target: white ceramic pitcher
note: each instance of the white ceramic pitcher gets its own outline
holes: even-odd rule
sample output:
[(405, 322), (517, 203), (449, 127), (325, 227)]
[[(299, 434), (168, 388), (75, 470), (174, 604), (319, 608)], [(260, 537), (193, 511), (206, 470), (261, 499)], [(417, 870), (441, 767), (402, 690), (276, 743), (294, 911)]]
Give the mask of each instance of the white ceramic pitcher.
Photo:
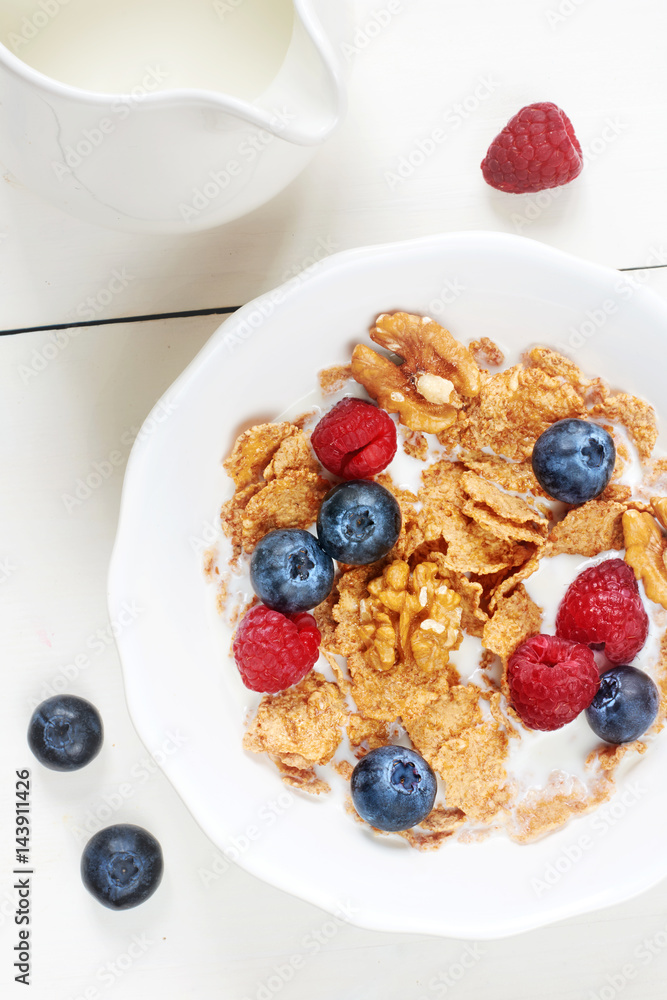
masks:
[[(233, 85), (226, 93), (202, 85), (169, 87), (169, 65), (151, 58), (151, 43), (135, 84), (116, 92), (70, 82), (66, 71), (58, 78), (29, 63), (50, 39), (47, 32), (71, 27), (78, 3), (84, 17), (108, 0), (0, 0), (0, 7), (13, 4), (13, 20), (3, 15), (0, 49), (0, 162), (29, 188), (71, 214), (92, 223), (133, 232), (186, 233), (217, 226), (249, 212), (269, 200), (293, 180), (340, 121), (346, 104), (345, 65), (339, 52), (346, 25), (345, 0), (289, 0), (284, 52), (272, 52), (276, 72), (250, 100)], [(254, 52), (245, 31), (246, 52), (228, 49), (225, 67), (267, 69), (267, 37)], [(210, 20), (210, 7), (218, 19), (241, 17), (241, 5), (251, 0), (186, 0), (196, 14)], [(99, 79), (94, 71), (97, 55), (84, 40), (65, 64), (86, 63), (89, 78)], [(122, 70), (123, 54), (109, 35), (109, 49), (99, 52), (100, 69), (106, 59)], [(160, 10), (160, 28), (170, 16), (184, 0), (164, 0)], [(216, 27), (207, 32), (208, 56), (215, 41)], [(65, 58), (62, 43), (51, 54)], [(223, 64), (209, 66), (214, 75)]]

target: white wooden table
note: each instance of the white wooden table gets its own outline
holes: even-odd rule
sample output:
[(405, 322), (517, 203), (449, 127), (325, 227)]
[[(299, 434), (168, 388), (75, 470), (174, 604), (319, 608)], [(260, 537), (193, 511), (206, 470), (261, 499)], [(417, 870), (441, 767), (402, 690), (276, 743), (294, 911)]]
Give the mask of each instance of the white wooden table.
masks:
[[(516, 232), (615, 267), (637, 269), (637, 276), (667, 297), (667, 249), (664, 48), (667, 8), (657, 0), (549, 0), (400, 0), (384, 18), (384, 0), (352, 0), (355, 25), (346, 57), (351, 61), (350, 112), (345, 124), (294, 184), (266, 207), (227, 227), (185, 238), (136, 236), (94, 229), (41, 202), (5, 173), (0, 188), (0, 331), (26, 331), (0, 338), (2, 497), (0, 528), (0, 606), (5, 694), (0, 705), (0, 979), (3, 998), (26, 995), (14, 978), (13, 791), (15, 769), (32, 768), (33, 828), (32, 997), (54, 1000), (121, 998), (338, 1000), (467, 998), (645, 1000), (663, 996), (667, 969), (667, 882), (623, 905), (504, 941), (484, 943), (370, 932), (332, 923), (328, 914), (259, 882), (222, 858), (199, 829), (157, 766), (174, 745), (144, 748), (129, 721), (106, 605), (106, 570), (115, 532), (123, 468), (133, 436), (149, 409), (214, 331), (224, 310), (239, 305), (332, 251), (441, 231), (486, 229)], [(586, 153), (587, 165), (576, 184), (546, 197), (504, 196), (485, 186), (478, 167), (490, 140), (519, 106), (550, 99), (568, 111)], [(97, 905), (81, 888), (77, 866), (88, 833), (112, 820), (143, 824), (162, 840), (168, 868), (159, 894), (139, 909), (116, 915)], [(32, 705), (62, 688), (87, 697), (100, 708), (107, 729), (104, 751), (91, 766), (71, 776), (47, 772), (33, 761), (24, 738)], [(88, 500), (69, 510), (62, 497), (115, 451), (121, 457)]]

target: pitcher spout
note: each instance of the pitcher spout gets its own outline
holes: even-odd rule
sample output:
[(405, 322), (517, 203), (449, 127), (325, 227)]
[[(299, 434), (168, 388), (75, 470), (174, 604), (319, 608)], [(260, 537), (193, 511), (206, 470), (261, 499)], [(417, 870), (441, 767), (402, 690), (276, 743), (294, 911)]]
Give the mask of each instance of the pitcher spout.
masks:
[(345, 1), (333, 3), (329, 0), (294, 0), (295, 17), (291, 41), (280, 70), (268, 89), (253, 105), (257, 115), (256, 123), (286, 141), (305, 146), (316, 145), (326, 140), (336, 128), (344, 115), (347, 106), (346, 83), (346, 72), (339, 45), (345, 23)]

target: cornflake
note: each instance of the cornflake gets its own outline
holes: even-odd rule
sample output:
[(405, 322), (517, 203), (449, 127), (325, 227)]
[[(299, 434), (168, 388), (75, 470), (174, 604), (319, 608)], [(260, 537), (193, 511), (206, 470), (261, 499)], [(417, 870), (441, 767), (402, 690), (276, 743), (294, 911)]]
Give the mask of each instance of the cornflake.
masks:
[(324, 676), (313, 670), (298, 684), (278, 694), (264, 696), (253, 721), (245, 735), (243, 748), (255, 752), (267, 752), (289, 767), (309, 771), (316, 765), (323, 765), (331, 760), (342, 738), (341, 728), (346, 714), (343, 697), (337, 685), (326, 681)]
[(504, 362), (504, 355), (501, 349), (489, 338), (483, 337), (476, 341), (472, 341), (469, 345), (469, 349), (480, 367), (484, 364), (493, 367), (498, 367)]
[(259, 541), (269, 530), (291, 528), (305, 528), (314, 522), (321, 503), (332, 484), (315, 473), (289, 470), (280, 477), (272, 479), (249, 499), (243, 510), (241, 518), (241, 541), (243, 549), (246, 553), (251, 553)]
[[(528, 349), (519, 363), (503, 368), (503, 352), (488, 337), (464, 345), (430, 318), (401, 312), (380, 315), (370, 331), (371, 342), (394, 355), (392, 359), (361, 343), (354, 349), (350, 365), (338, 365), (319, 373), (322, 395), (340, 392), (351, 378), (361, 384), (377, 404), (396, 416), (400, 451), (424, 465), (414, 491), (399, 487), (388, 471), (374, 478), (395, 496), (403, 515), (400, 535), (392, 551), (375, 565), (354, 567), (341, 565), (331, 595), (313, 611), (320, 631), (327, 676), (315, 670), (294, 687), (262, 698), (242, 742), (246, 750), (267, 755), (289, 786), (318, 795), (330, 789), (322, 768), (348, 782), (356, 760), (372, 749), (408, 738), (440, 777), (440, 792), (434, 808), (421, 824), (398, 835), (414, 848), (431, 851), (452, 839), (472, 843), (500, 829), (518, 843), (528, 843), (607, 801), (614, 792), (616, 768), (624, 757), (643, 753), (667, 718), (667, 635), (662, 635), (660, 662), (653, 672), (662, 697), (658, 718), (645, 738), (617, 748), (600, 743), (581, 764), (585, 779), (554, 770), (543, 788), (526, 788), (512, 772), (511, 749), (529, 736), (509, 701), (506, 667), (517, 646), (543, 629), (543, 612), (523, 584), (549, 559), (563, 554), (589, 558), (622, 551), (652, 601), (667, 609), (667, 495), (667, 458), (648, 462), (658, 433), (652, 406), (632, 395), (611, 391), (602, 379), (584, 374), (572, 360), (543, 345)], [(312, 414), (294, 421), (256, 425), (240, 435), (224, 465), (236, 488), (221, 510), (221, 525), (232, 546), (232, 568), (245, 561), (266, 532), (277, 527), (311, 527), (330, 484), (311, 450), (307, 429)], [(599, 497), (573, 509), (548, 502), (532, 471), (531, 456), (536, 438), (555, 421), (572, 416), (607, 425), (617, 444), (617, 466), (611, 483)], [(638, 497), (620, 480), (635, 447), (648, 472)], [(475, 674), (466, 678), (458, 670), (463, 643), (477, 643)], [(218, 572), (214, 554), (208, 552), (205, 570), (212, 580)], [(232, 586), (232, 574), (216, 577), (226, 597)], [(667, 626), (667, 611), (654, 609), (654, 619)], [(345, 808), (362, 824), (349, 800)]]

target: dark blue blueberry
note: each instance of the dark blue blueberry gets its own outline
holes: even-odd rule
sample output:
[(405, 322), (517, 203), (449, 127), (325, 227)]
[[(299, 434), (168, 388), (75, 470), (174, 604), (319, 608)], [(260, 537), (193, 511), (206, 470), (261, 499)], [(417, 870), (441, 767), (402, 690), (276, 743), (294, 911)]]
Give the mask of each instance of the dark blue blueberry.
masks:
[(599, 495), (608, 485), (614, 469), (616, 453), (612, 437), (604, 428), (590, 421), (568, 418), (556, 422), (537, 439), (532, 453), (532, 469), (539, 483), (549, 496), (563, 502), (576, 505), (581, 504)]
[(287, 615), (305, 611), (313, 608), (327, 598), (333, 586), (334, 566), (331, 557), (322, 549), (313, 535), (303, 529), (278, 529), (269, 532), (259, 542), (252, 555), (250, 567), (251, 582), (256, 594), (267, 607)]
[(621, 665), (606, 671), (601, 677), (599, 690), (586, 712), (588, 723), (596, 734), (608, 743), (617, 744), (630, 742), (640, 737), (653, 723), (657, 715), (660, 699), (659, 693), (656, 685), (649, 675), (633, 666)]
[(364, 480), (353, 480), (336, 485), (325, 497), (321, 505), (317, 522), (318, 539), (321, 546), (332, 558), (344, 563), (354, 565), (366, 565), (381, 559), (392, 549), (400, 534), (402, 519), (398, 503), (388, 490), (376, 482)]
[(394, 832), (409, 829), (418, 823), (430, 813), (436, 796), (437, 786), (435, 775), (428, 764), (416, 751), (399, 746), (386, 746), (372, 750), (355, 766), (351, 779), (351, 793), (355, 808), (361, 817), (379, 830)]
[(105, 828), (94, 834), (84, 849), (81, 864), (81, 875), (84, 885), (99, 902), (112, 909), (119, 910), (131, 908), (142, 903), (152, 895), (160, 883), (163, 872), (163, 857), (160, 844), (149, 832), (139, 826), (128, 824), (119, 824)]
[(72, 695), (57, 695), (42, 702), (35, 710), (30, 720), (27, 737), (30, 748), (37, 759), (48, 768), (60, 771), (72, 771), (83, 767), (95, 758), (99, 752), (103, 741), (103, 728), (100, 716), (95, 707), (86, 700)]

